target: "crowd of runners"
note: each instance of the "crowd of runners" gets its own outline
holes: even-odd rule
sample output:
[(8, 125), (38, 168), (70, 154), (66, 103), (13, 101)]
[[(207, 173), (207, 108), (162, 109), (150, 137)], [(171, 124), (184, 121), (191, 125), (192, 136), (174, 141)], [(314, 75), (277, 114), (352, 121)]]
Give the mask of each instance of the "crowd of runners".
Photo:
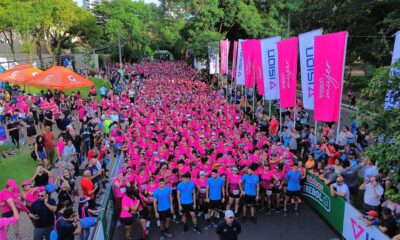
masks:
[[(93, 87), (85, 97), (78, 92), (68, 95), (58, 91), (32, 95), (19, 91), (0, 93), (0, 140), (5, 144), (12, 142), (18, 148), (24, 143), (37, 163), (37, 170), (33, 177), (21, 183), (22, 193), (14, 179), (9, 179), (1, 194), (2, 217), (0, 223), (0, 239), (7, 239), (6, 226), (13, 225), (12, 235), (19, 239), (18, 220), (21, 212), (27, 212), (34, 226), (33, 240), (50, 239), (51, 230), (57, 229), (58, 239), (74, 239), (74, 235), (81, 235), (82, 240), (88, 239), (93, 220), (102, 210), (99, 206), (107, 185), (112, 183), (118, 224), (124, 226), (126, 239), (139, 236), (143, 239), (156, 235), (147, 231), (152, 223), (159, 227), (161, 240), (173, 237), (169, 224), (180, 224), (184, 233), (190, 230), (200, 233), (214, 229), (223, 239), (227, 229), (236, 237), (240, 232), (240, 224), (233, 219), (237, 218), (257, 224), (257, 212), (264, 212), (268, 215), (300, 215), (301, 185), (307, 174), (314, 174), (331, 187), (331, 194), (353, 202), (360, 189), (365, 191), (363, 207), (367, 216), (360, 216), (369, 224), (375, 224), (390, 236), (395, 236), (400, 213), (400, 205), (393, 199), (386, 199), (384, 192), (394, 188), (389, 179), (363, 154), (369, 143), (367, 128), (353, 120), (350, 127), (344, 126), (337, 135), (333, 124), (325, 124), (317, 130), (310, 126), (309, 113), (303, 109), (299, 100), (295, 109), (288, 109), (282, 113), (282, 125), (279, 115), (266, 111), (260, 99), (253, 95), (255, 91), (245, 91), (231, 83), (228, 88), (218, 88), (210, 82), (195, 80), (196, 72), (183, 62), (143, 62), (133, 65), (125, 65), (123, 75), (117, 66), (108, 66), (97, 73), (111, 83), (111, 89), (103, 85), (97, 90)], [(125, 162), (115, 178), (109, 180), (107, 164), (122, 153)], [(132, 232), (132, 224), (138, 224), (142, 232)], [(362, 176), (365, 182), (359, 187), (358, 176)], [(227, 221), (219, 225), (224, 215)]]

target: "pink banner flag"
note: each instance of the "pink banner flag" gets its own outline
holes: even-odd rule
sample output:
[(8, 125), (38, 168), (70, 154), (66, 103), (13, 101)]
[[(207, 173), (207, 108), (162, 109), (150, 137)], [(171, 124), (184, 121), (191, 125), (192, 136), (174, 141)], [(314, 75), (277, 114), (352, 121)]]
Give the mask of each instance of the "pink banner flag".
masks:
[(220, 40), (220, 49), (221, 69), (221, 73), (223, 74), (227, 74), (228, 67), (228, 63), (229, 47), (229, 40)]
[(278, 64), (279, 80), (280, 100), (281, 108), (294, 107), (296, 102), (297, 67), (298, 57), (298, 37), (294, 37), (289, 39), (277, 42), (278, 54)]
[(241, 44), (243, 55), (244, 68), (245, 76), (245, 87), (254, 87), (256, 78), (257, 82), (257, 88), (260, 95), (264, 94), (264, 82), (262, 65), (261, 44), (260, 40), (250, 40), (242, 43)]
[(343, 83), (344, 66), (345, 62), (346, 49), (348, 33), (346, 32), (339, 32), (337, 33), (327, 34), (315, 37), (314, 43), (315, 47), (314, 60), (315, 77), (314, 86), (314, 111), (315, 109), (314, 117), (316, 121), (331, 122), (331, 121), (338, 122), (339, 118)]
[(257, 86), (257, 88), (259, 95), (264, 95), (265, 91), (264, 86), (264, 81), (263, 72), (262, 59), (261, 40), (255, 40), (254, 47), (253, 45), (254, 63), (255, 61), (254, 68)]
[(234, 41), (233, 55), (232, 68), (232, 79), (235, 79), (236, 75), (236, 68), (237, 58), (237, 54), (238, 42), (236, 41)]
[(244, 71), (245, 87), (250, 88), (250, 87), (254, 87), (255, 84), (254, 59), (255, 54), (253, 54), (253, 49), (256, 44), (255, 43), (256, 40), (249, 40), (241, 43), (243, 57)]

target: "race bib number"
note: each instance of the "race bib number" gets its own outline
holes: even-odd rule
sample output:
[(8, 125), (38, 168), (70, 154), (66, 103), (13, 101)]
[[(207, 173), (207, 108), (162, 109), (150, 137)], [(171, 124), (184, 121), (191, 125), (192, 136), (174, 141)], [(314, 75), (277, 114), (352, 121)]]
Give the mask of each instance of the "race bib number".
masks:
[(202, 188), (200, 189), (200, 193), (206, 193), (206, 189)]
[(233, 195), (239, 195), (239, 190), (233, 190)]
[(271, 196), (272, 195), (272, 191), (270, 190), (266, 190), (266, 194), (267, 196)]
[(146, 189), (147, 185), (148, 184), (143, 184), (142, 186), (141, 184), (141, 189), (144, 190)]
[(120, 188), (120, 191), (122, 194), (126, 192), (126, 188), (125, 187), (121, 187), (123, 188)]

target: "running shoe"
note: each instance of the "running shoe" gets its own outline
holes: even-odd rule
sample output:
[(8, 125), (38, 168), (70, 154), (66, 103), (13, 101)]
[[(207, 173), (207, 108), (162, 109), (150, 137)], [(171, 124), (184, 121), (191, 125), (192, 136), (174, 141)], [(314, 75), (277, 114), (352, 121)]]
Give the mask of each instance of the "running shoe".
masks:
[(200, 228), (196, 225), (195, 227), (194, 225), (194, 232), (198, 233), (199, 235), (201, 232)]

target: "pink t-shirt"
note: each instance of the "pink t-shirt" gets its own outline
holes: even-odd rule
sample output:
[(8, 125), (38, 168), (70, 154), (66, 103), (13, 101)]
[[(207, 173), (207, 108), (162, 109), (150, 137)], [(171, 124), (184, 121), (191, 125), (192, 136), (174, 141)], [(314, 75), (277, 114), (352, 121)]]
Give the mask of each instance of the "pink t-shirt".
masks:
[(120, 216), (122, 218), (126, 218), (133, 217), (133, 214), (125, 209), (126, 208), (131, 209), (135, 202), (134, 201), (134, 200), (127, 196), (123, 196), (122, 201), (122, 208)]
[[(125, 195), (126, 191), (126, 180), (122, 180), (119, 178), (115, 178), (114, 180), (114, 184), (113, 188), (114, 190), (115, 198), (121, 198)], [(120, 187), (118, 188), (116, 185), (116, 183), (121, 183)]]
[(229, 192), (235, 195), (239, 194), (239, 184), (242, 177), (240, 175), (234, 176), (235, 175), (231, 175), (228, 177), (229, 181)]
[(153, 186), (150, 184), (148, 184), (146, 188), (147, 193), (148, 195), (146, 200), (151, 203), (154, 200), (152, 196), (153, 196), (154, 191), (158, 188), (158, 184), (154, 184)]
[(264, 170), (260, 171), (261, 185), (261, 187), (264, 189), (268, 189), (268, 190), (272, 189), (273, 185), (273, 181), (274, 181), (273, 177), (274, 173), (271, 171), (265, 172), (267, 171)]
[(61, 157), (63, 155), (65, 144), (63, 141), (57, 141), (56, 146), (57, 149)]

